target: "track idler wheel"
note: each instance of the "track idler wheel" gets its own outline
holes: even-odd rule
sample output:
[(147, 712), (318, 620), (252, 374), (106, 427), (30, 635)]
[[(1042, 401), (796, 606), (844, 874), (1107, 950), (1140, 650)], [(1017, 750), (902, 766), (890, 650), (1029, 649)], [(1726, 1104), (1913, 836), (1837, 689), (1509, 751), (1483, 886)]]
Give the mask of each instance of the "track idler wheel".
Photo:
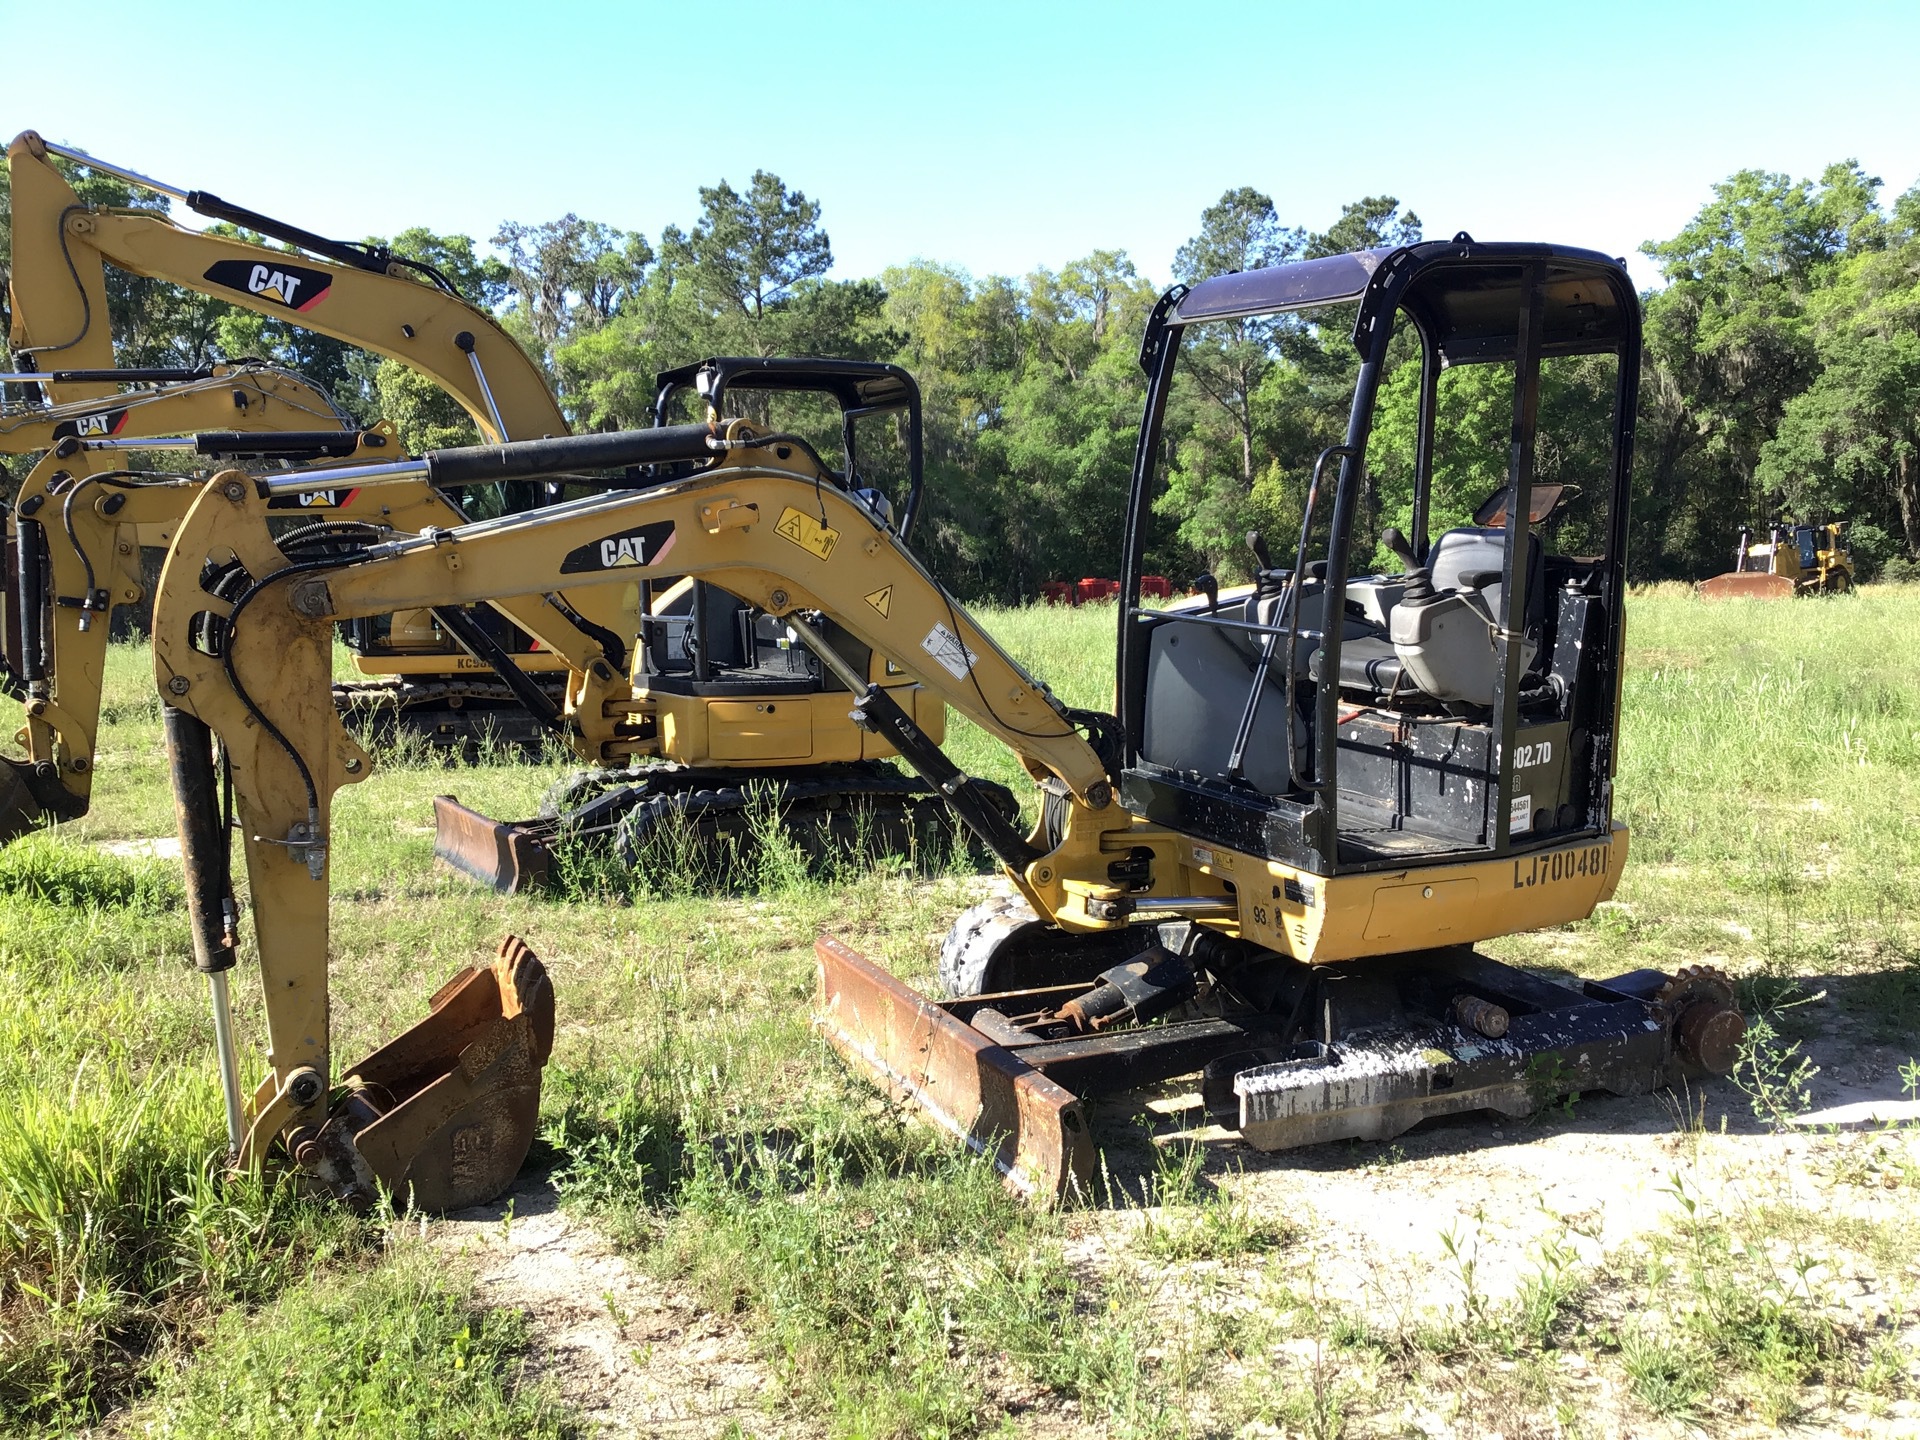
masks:
[(1653, 1001), (1670, 1024), (1676, 1053), (1686, 1065), (1710, 1075), (1725, 1075), (1732, 1071), (1748, 1024), (1736, 1006), (1732, 980), (1715, 967), (1685, 967), (1655, 993)]
[(522, 940), (508, 936), (491, 966), (465, 968), (431, 998), (429, 1016), (343, 1073), (343, 1095), (322, 1131), (295, 1146), (295, 1159), (348, 1203), (363, 1209), (375, 1199), (375, 1181), (392, 1195), (396, 1207), (439, 1212), (484, 1203), (508, 1189), (527, 1157), (537, 1125), (543, 1066), (552, 1052), (555, 1021), (553, 988), (543, 964)]

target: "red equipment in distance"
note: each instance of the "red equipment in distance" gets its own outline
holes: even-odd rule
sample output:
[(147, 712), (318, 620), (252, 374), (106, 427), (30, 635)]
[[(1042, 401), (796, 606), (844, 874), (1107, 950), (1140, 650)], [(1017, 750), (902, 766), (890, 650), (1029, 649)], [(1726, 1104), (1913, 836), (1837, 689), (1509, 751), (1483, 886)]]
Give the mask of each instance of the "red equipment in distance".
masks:
[[(1041, 587), (1043, 603), (1073, 605), (1115, 599), (1121, 591), (1121, 581), (1101, 578), (1083, 578), (1076, 582), (1064, 581), (1045, 581)], [(1175, 595), (1172, 585), (1165, 577), (1148, 575), (1141, 578), (1142, 597), (1170, 599)]]

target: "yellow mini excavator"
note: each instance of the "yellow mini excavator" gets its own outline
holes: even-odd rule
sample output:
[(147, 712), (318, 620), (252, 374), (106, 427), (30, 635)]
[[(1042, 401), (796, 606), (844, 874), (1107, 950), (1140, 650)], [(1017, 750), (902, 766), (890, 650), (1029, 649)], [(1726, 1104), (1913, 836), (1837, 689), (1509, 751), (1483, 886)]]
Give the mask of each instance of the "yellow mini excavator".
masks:
[[(635, 577), (641, 633), (630, 664), (631, 692), (621, 702), (618, 740), (602, 748), (600, 767), (579, 772), (554, 789), (534, 819), (496, 823), (443, 796), (436, 801), (436, 855), (454, 868), (507, 894), (550, 884), (563, 846), (616, 856), (628, 866), (646, 866), (652, 836), (673, 837), (661, 850), (678, 857), (687, 838), (715, 857), (749, 842), (755, 818), (770, 805), (785, 834), (813, 859), (860, 852), (907, 854), (932, 841), (943, 851), (952, 839), (952, 816), (935, 788), (886, 762), (896, 751), (887, 737), (851, 722), (847, 687), (811, 653), (784, 619), (703, 579), (684, 577), (659, 583), (640, 569)], [(664, 427), (682, 396), (696, 395), (716, 424), (734, 400), (826, 402), (837, 412), (840, 470), (813, 456), (838, 487), (853, 493), (907, 541), (922, 501), (922, 422), (919, 388), (907, 371), (891, 364), (811, 358), (717, 357), (661, 373), (656, 381), (655, 425)], [(886, 690), (933, 744), (944, 738), (945, 708), (910, 675), (823, 621), (861, 675)], [(896, 505), (869, 471), (859, 434), (877, 425), (898, 429), (903, 453)], [(1002, 787), (988, 786), (1006, 816), (1017, 814), (1017, 800)], [(891, 603), (885, 587), (874, 587), (864, 603), (884, 613)], [(633, 768), (611, 769), (605, 761), (635, 761)]]
[(1735, 551), (1734, 570), (1699, 582), (1695, 590), (1704, 599), (1752, 598), (1781, 599), (1822, 594), (1845, 594), (1853, 589), (1853, 561), (1846, 537), (1846, 523), (1774, 526), (1768, 541), (1753, 543), (1750, 530), (1743, 527)]
[[(1005, 865), (1020, 903), (962, 917), (941, 959), (954, 998), (928, 1001), (835, 941), (820, 942), (820, 1022), (850, 1060), (991, 1157), (1017, 1189), (1049, 1197), (1086, 1183), (1093, 1154), (1081, 1098), (1196, 1074), (1210, 1112), (1260, 1149), (1397, 1132), (1427, 1117), (1481, 1108), (1524, 1112), (1571, 1088), (1635, 1093), (1730, 1064), (1744, 1025), (1725, 977), (1706, 969), (1563, 984), (1480, 955), (1474, 942), (1585, 918), (1618, 884), (1628, 839), (1613, 817), (1628, 485), (1640, 356), (1638, 296), (1622, 265), (1594, 251), (1481, 242), (1454, 240), (1328, 257), (1174, 288), (1155, 307), (1142, 350), (1149, 383), (1122, 559), (1117, 714), (1071, 711), (1007, 655), (928, 574), (879, 512), (800, 446), (739, 421), (435, 453), (394, 473), (440, 485), (622, 465), (661, 465), (659, 483), (415, 536), (364, 537), (292, 556), (273, 538), (269, 504), (329, 478), (218, 474), (183, 521), (162, 578), (154, 632), (198, 952), (211, 975), (235, 1153), (255, 1159), (278, 1137), (295, 1164), (352, 1202), (386, 1188), (428, 1206), (479, 1200), (505, 1186), (524, 1154), (554, 1017), (552, 990), (523, 944), (440, 991), (421, 1025), (356, 1065), (334, 1067), (327, 1026), (327, 892), (334, 792), (372, 770), (327, 698), (331, 625), (354, 616), (677, 574), (711, 582), (778, 618)], [(1299, 546), (1284, 566), (1262, 555), (1253, 587), (1157, 610), (1139, 601), (1163, 415), (1187, 330), (1245, 317), (1351, 314), (1359, 366), (1347, 435), (1312, 467)], [(1513, 436), (1500, 523), (1427, 534), (1443, 367), (1495, 363), (1511, 372)], [(1422, 369), (1411, 533), (1386, 536), (1402, 574), (1351, 574), (1369, 436), (1390, 344), (1404, 333)], [(1534, 496), (1542, 362), (1577, 356), (1612, 360), (1616, 382), (1611, 456), (1572, 516)], [(1040, 820), (1022, 835), (854, 658), (870, 649), (1015, 749), (1042, 791)], [(243, 838), (264, 985), (271, 1071), (250, 1092), (240, 1085), (223, 995), (234, 952), (226, 851), (234, 828)], [(222, 814), (212, 739), (230, 764), (239, 824)]]
[[(188, 385), (250, 403), (259, 367), (208, 367), (200, 372), (115, 370), (105, 279), (106, 266), (169, 282), (404, 363), (424, 374), (462, 406), (484, 438), (495, 441), (565, 435), (569, 428), (540, 371), (489, 314), (466, 301), (434, 268), (374, 246), (334, 241), (198, 191), (181, 189), (27, 132), (7, 147), (11, 173), (13, 350), (17, 371), (0, 379), (35, 402), (0, 420), (0, 439), (15, 454), (40, 430), (122, 440), (159, 434), (149, 407), (158, 394)], [(377, 735), (401, 728), (442, 748), (473, 752), (484, 738), (510, 745), (538, 745), (541, 729), (506, 682), (468, 655), (434, 617), (419, 611), (364, 621), (345, 632), (362, 680), (341, 685), (338, 696)], [(88, 207), (54, 163), (56, 156), (169, 198), (197, 213), (295, 247), (289, 251), (185, 228), (155, 210)], [(556, 698), (568, 669), (562, 657), (533, 647), (483, 610), (470, 615)], [(613, 632), (628, 632), (633, 618), (612, 592), (589, 600), (607, 607), (589, 620)], [(281, 390), (280, 401), (311, 405), (315, 429), (339, 423), (334, 407), (302, 383), (302, 397)], [(493, 502), (524, 510), (554, 495), (519, 486)], [(215, 422), (208, 429), (260, 430), (263, 425)]]

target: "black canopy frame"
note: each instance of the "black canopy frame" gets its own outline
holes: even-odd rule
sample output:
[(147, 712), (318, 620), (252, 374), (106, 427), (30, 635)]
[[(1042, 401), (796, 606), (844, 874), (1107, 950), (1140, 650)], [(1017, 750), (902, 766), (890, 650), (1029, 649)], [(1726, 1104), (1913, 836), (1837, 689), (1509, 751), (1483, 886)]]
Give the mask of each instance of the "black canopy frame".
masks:
[[(1163, 444), (1163, 426), (1182, 342), (1189, 327), (1354, 305), (1352, 339), (1360, 361), (1344, 444), (1328, 452), (1340, 461), (1327, 530), (1322, 614), (1344, 614), (1352, 533), (1378, 394), (1395, 330), (1409, 325), (1421, 355), (1411, 543), (1417, 560), (1427, 557), (1440, 370), (1456, 364), (1511, 362), (1515, 372), (1497, 636), (1501, 651), (1489, 723), (1498, 728), (1486, 773), (1491, 821), (1481, 852), (1503, 855), (1536, 839), (1512, 834), (1504, 820), (1514, 792), (1514, 757), (1529, 576), (1527, 555), (1543, 359), (1610, 353), (1617, 357), (1606, 547), (1595, 573), (1604, 627), (1604, 673), (1617, 675), (1623, 643), (1626, 527), (1641, 349), (1639, 299), (1622, 262), (1596, 252), (1542, 244), (1480, 243), (1462, 234), (1449, 241), (1351, 253), (1211, 279), (1165, 292), (1151, 314), (1140, 355), (1149, 386), (1134, 460), (1123, 550), (1117, 669), (1129, 805), (1172, 823), (1238, 804), (1260, 815), (1237, 830), (1266, 835), (1268, 853), (1319, 874), (1389, 867), (1392, 859), (1341, 857), (1338, 772), (1341, 625), (1325, 625), (1311, 714), (1311, 753), (1282, 795), (1248, 794), (1238, 777), (1200, 777), (1188, 788), (1141, 765), (1148, 632), (1163, 616), (1141, 606), (1140, 581)], [(1584, 832), (1602, 835), (1611, 827), (1611, 776), (1619, 723), (1617, 690), (1596, 700), (1588, 715)]]

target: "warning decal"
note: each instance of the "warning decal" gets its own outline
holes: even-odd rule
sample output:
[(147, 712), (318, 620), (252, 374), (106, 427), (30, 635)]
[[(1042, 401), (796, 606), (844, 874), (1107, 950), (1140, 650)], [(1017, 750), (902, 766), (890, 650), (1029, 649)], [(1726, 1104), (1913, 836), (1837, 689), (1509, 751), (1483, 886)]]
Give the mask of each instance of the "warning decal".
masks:
[(829, 559), (840, 535), (839, 531), (823, 525), (812, 517), (793, 507), (786, 507), (775, 528), (776, 533), (824, 561)]
[(884, 618), (889, 617), (892, 590), (893, 586), (889, 585), (864, 595), (864, 600)]
[(956, 634), (943, 625), (937, 623), (922, 642), (922, 648), (956, 680), (965, 678), (979, 658), (966, 647)]

